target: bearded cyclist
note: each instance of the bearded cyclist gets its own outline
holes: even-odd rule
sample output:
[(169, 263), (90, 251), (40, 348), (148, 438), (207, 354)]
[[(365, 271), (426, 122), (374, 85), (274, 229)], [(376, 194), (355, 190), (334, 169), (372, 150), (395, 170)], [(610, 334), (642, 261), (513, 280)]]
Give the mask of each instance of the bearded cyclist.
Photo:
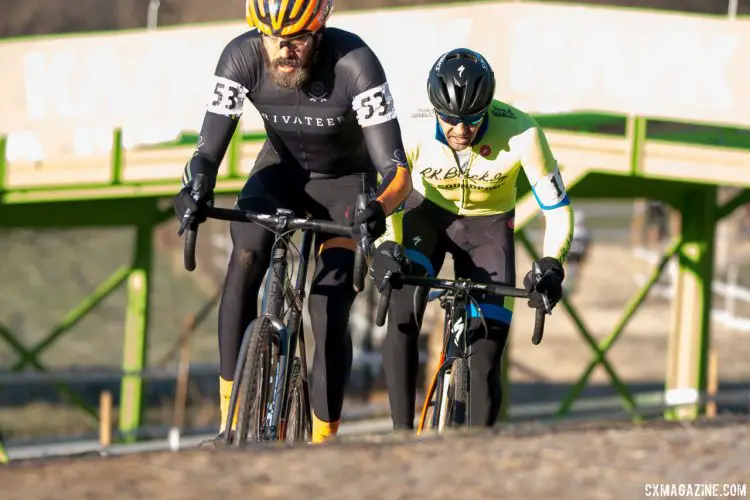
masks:
[[(272, 213), (279, 207), (340, 223), (365, 224), (370, 238), (376, 238), (385, 232), (385, 219), (410, 193), (411, 183), (392, 97), (380, 60), (356, 34), (325, 26), (333, 8), (333, 0), (247, 0), (246, 18), (252, 29), (230, 41), (219, 58), (196, 151), (185, 167), (182, 189), (175, 199), (175, 209), (179, 220), (189, 207), (200, 223), (206, 219), (202, 209), (214, 202), (211, 192), (196, 204), (190, 196), (193, 178), (200, 173), (206, 175), (213, 190), (219, 166), (242, 113), (244, 99), (248, 99), (262, 115), (267, 136), (250, 175), (235, 204), (239, 209)], [(355, 297), (352, 278), (355, 240), (319, 234), (315, 250), (317, 258), (309, 298), (309, 310), (315, 343), (311, 382), (311, 403), (313, 411), (313, 443), (336, 435), (352, 359), (348, 328), (349, 312)], [(233, 244), (219, 310), (218, 335), (220, 366), (220, 398), (221, 428), (213, 443), (219, 442), (224, 435), (234, 372), (245, 327), (257, 316), (257, 298), (273, 243), (273, 234), (256, 224), (230, 223), (230, 232)], [(358, 192), (374, 190), (373, 197), (362, 214), (351, 219)], [(377, 188), (377, 174), (383, 179)]]
[[(427, 91), (434, 110), (423, 110), (406, 121), (404, 136), (414, 187), (402, 211), (390, 218), (388, 230), (373, 259), (371, 275), (379, 287), (386, 270), (409, 269), (405, 272), (436, 277), (440, 271), (447, 252), (452, 255), (456, 277), (487, 283), (515, 285), (514, 216), (517, 177), (523, 168), (546, 220), (543, 257), (538, 261), (543, 273), (538, 281), (530, 271), (524, 278), (524, 286), (532, 291), (528, 304), (534, 308), (544, 307), (540, 293), (546, 291), (551, 307), (561, 299), (564, 272), (562, 266), (571, 241), (573, 212), (556, 162), (541, 129), (529, 115), (518, 109), (494, 99), (495, 79), (489, 64), (479, 53), (466, 49), (455, 49), (441, 56), (434, 64), (428, 76)], [(418, 363), (418, 335), (424, 313), (427, 290), (408, 286), (392, 292), (382, 356), (395, 430), (413, 429)], [(469, 330), (471, 338), (470, 388), (471, 392), (470, 425), (475, 426), (494, 426), (501, 403), (500, 364), (512, 317), (513, 299), (479, 294), (476, 298), (489, 330), (485, 333), (473, 304), (469, 310)], [(404, 246), (408, 262), (398, 258)]]

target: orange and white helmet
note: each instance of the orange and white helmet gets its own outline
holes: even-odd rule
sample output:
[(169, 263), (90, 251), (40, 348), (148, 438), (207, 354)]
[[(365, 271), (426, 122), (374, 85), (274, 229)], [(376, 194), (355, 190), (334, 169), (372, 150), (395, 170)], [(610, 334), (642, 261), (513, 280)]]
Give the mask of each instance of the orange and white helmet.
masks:
[(324, 26), (333, 9), (333, 0), (246, 0), (246, 18), (249, 25), (258, 29), (263, 34), (280, 37), (290, 37), (305, 32), (315, 32)]

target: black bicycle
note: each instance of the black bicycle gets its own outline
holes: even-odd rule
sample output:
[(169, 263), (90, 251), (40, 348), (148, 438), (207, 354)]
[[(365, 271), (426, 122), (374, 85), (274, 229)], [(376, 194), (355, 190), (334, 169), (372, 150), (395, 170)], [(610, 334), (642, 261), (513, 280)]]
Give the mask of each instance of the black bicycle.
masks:
[[(305, 344), (302, 323), (302, 311), (309, 258), (315, 232), (353, 237), (353, 226), (337, 224), (330, 221), (297, 218), (291, 210), (278, 209), (274, 215), (234, 209), (207, 208), (206, 218), (260, 224), (276, 234), (261, 303), (261, 313), (246, 328), (240, 350), (225, 428), (232, 429), (232, 421), (237, 410), (237, 425), (235, 431), (225, 433), (225, 444), (240, 446), (248, 441), (257, 442), (283, 440), (288, 442), (309, 441), (311, 436), (311, 415)], [(189, 210), (185, 215), (179, 234), (187, 229), (184, 245), (184, 263), (188, 272), (195, 269), (195, 248), (198, 224), (191, 220), (191, 214)], [(358, 292), (364, 288), (366, 261), (370, 254), (366, 228), (362, 227), (362, 239), (357, 246), (354, 269), (354, 289)], [(297, 230), (302, 230), (302, 242), (299, 250), (296, 283), (291, 286), (294, 265), (289, 273), (288, 253), (289, 247), (297, 249), (290, 237)], [(196, 201), (204, 195), (205, 177), (196, 174), (191, 195)], [(368, 200), (367, 194), (358, 195), (356, 202), (356, 212), (363, 210)]]
[[(438, 364), (425, 397), (417, 429), (419, 435), (425, 428), (436, 430), (439, 434), (447, 427), (467, 426), (470, 421), (470, 372), (471, 354), (469, 349), (468, 314), (468, 305), (473, 304), (477, 310), (484, 332), (488, 332), (487, 325), (476, 299), (469, 294), (475, 290), (495, 295), (522, 298), (528, 298), (528, 292), (524, 289), (501, 285), (476, 283), (465, 279), (453, 280), (405, 275), (397, 273), (387, 275), (378, 305), (375, 322), (379, 326), (384, 325), (393, 285), (401, 286), (406, 285), (422, 286), (434, 289), (428, 295), (428, 302), (439, 299), (445, 313), (443, 341)], [(546, 315), (551, 313), (546, 295), (543, 295), (545, 309), (536, 309), (535, 324), (531, 343), (538, 345), (542, 340)], [(538, 266), (534, 265), (532, 272), (538, 276), (542, 274)]]

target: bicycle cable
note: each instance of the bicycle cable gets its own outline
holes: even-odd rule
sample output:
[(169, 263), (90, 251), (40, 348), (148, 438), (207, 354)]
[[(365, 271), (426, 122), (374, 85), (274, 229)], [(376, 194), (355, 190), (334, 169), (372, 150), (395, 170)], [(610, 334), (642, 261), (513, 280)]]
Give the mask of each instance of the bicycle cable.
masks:
[(467, 355), (465, 359), (473, 355), (481, 349), (485, 344), (488, 341), (489, 329), (485, 319), (478, 302), (474, 297), (467, 293), (467, 298), (473, 303), (476, 308), (481, 325), (484, 329), (485, 334), (482, 340), (482, 344), (475, 349), (473, 349), (471, 354)]
[[(283, 280), (274, 270), (274, 274), (282, 285), (282, 297), (286, 299), (288, 293), (291, 288), (291, 281), (294, 274), (294, 252), (290, 250), (293, 248), (300, 257), (301, 253), (294, 242), (285, 239), (286, 236), (294, 232), (294, 230), (287, 230), (279, 234), (275, 233), (276, 237), (271, 249), (272, 255), (279, 243), (286, 245), (287, 262), (289, 266), (286, 275)], [(288, 302), (284, 299), (280, 316), (283, 319), (289, 311), (289, 307), (285, 307)], [(295, 295), (294, 297), (295, 301), (299, 297)]]
[[(273, 255), (279, 242), (283, 241), (283, 237), (288, 234), (294, 232), (294, 230), (288, 230), (279, 234), (276, 229), (270, 228), (262, 224), (256, 224), (274, 235), (274, 242), (271, 249), (271, 254)], [(286, 279), (282, 279), (272, 266), (274, 276), (280, 281), (278, 282), (289, 286)], [(284, 310), (284, 305), (282, 305), (281, 319), (288, 312)], [(282, 297), (286, 298), (286, 289), (282, 287)], [(299, 251), (294, 243), (290, 241), (296, 250)], [(287, 253), (289, 249), (289, 246), (286, 242), (287, 246)], [(285, 300), (282, 304), (286, 304)], [(291, 277), (288, 281), (291, 282)], [(290, 276), (285, 276), (286, 278)], [(293, 270), (293, 263), (292, 268)]]
[[(294, 293), (295, 287), (292, 283), (292, 278), (295, 274), (294, 257), (294, 253), (296, 252), (299, 263), (296, 270), (298, 274), (300, 272), (302, 255), (300, 250), (294, 242), (290, 238), (287, 243), (287, 249), (290, 250), (290, 246), (295, 251), (289, 251), (291, 262), (289, 274), (289, 278), (285, 292), (290, 291), (293, 299), (290, 303), (294, 302), (302, 314), (303, 306), (299, 293)], [(294, 231), (286, 231), (282, 236), (292, 233)], [(288, 308), (284, 315), (290, 310)]]
[[(488, 340), (488, 328), (485, 320), (478, 303), (472, 296), (467, 293), (466, 295), (468, 299), (474, 302), (478, 312), (480, 320), (485, 332), (484, 338), (482, 339), (482, 344), (473, 352), (460, 357), (453, 356), (446, 358), (445, 362), (457, 359), (467, 359), (475, 354)], [(420, 289), (426, 289), (424, 296), (425, 310), (428, 302), (429, 287), (417, 286), (413, 295), (412, 296), (412, 304), (414, 315), (414, 322), (418, 332), (421, 330), (421, 326), (418, 316), (418, 312), (417, 297), (419, 294)], [(451, 309), (450, 325), (453, 321), (453, 309)], [(425, 312), (423, 309), (422, 313), (423, 317)]]

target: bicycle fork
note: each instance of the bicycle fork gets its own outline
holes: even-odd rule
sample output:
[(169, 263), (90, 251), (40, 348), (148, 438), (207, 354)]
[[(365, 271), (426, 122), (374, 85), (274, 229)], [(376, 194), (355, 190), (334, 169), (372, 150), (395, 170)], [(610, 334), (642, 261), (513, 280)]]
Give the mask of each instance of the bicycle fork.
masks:
[[(288, 360), (294, 359), (299, 338), (301, 373), (303, 380), (307, 380), (307, 369), (302, 318), (308, 264), (314, 236), (306, 230), (303, 234), (303, 239), (295, 289), (296, 293), (291, 298), (291, 311), (289, 317), (288, 326), (283, 339), (279, 338), (280, 354), (274, 391), (273, 406), (268, 413), (268, 424), (273, 431), (272, 437), (280, 439), (285, 439), (289, 400), (288, 396), (290, 389), (289, 384), (291, 380), (294, 363)], [(274, 408), (282, 410), (279, 412), (273, 412)]]
[[(279, 353), (275, 369), (274, 383), (271, 388), (271, 397), (266, 400), (264, 433), (268, 439), (276, 439), (280, 425), (281, 412), (275, 411), (283, 400), (289, 371), (288, 366), (288, 346), (290, 339), (290, 335), (281, 317), (285, 300), (285, 284), (287, 268), (286, 256), (287, 252), (286, 245), (289, 237), (285, 236), (281, 245), (275, 246), (272, 258), (271, 273), (267, 277), (267, 291), (264, 295), (262, 307), (263, 312), (262, 316), (267, 318), (273, 326), (278, 340)], [(266, 303), (267, 297), (273, 298), (272, 303)], [(267, 379), (264, 384), (268, 383)]]
[[(465, 303), (455, 298), (446, 299), (444, 307), (446, 324), (444, 330), (443, 348), (442, 348), (433, 405), (432, 426), (442, 432), (446, 424), (448, 416), (448, 410), (449, 392), (451, 388), (451, 378), (456, 375), (453, 371), (453, 361), (466, 358), (470, 344), (468, 339), (469, 331)], [(466, 400), (465, 418), (468, 422), (470, 400)], [(470, 383), (469, 367), (467, 358), (466, 383)]]

